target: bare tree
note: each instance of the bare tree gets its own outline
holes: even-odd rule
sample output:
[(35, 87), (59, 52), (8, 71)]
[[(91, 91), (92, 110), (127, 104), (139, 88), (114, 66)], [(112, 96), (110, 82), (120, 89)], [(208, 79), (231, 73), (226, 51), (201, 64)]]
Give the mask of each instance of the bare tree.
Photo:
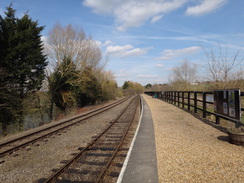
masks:
[(190, 90), (190, 85), (195, 82), (196, 82), (197, 67), (196, 64), (193, 64), (188, 61), (189, 60), (184, 60), (180, 65), (173, 68), (171, 75), (171, 80), (172, 84), (177, 85), (177, 89), (180, 90)]
[(102, 63), (102, 55), (100, 50), (95, 41), (90, 37), (88, 39), (82, 28), (73, 26), (72, 25), (68, 25), (64, 27), (59, 24), (56, 24), (49, 33), (47, 41), (47, 50), (49, 58), (52, 60), (52, 64), (55, 66), (61, 62), (65, 58), (70, 58), (79, 70), (86, 67), (91, 67), (95, 69), (102, 68), (104, 67), (105, 63)]
[(234, 83), (234, 81), (242, 80), (243, 78), (243, 68), (242, 70), (243, 59), (239, 58), (239, 56), (240, 50), (236, 51), (232, 56), (229, 56), (228, 49), (223, 50), (223, 48), (219, 45), (218, 51), (210, 50), (203, 49), (205, 53), (205, 59), (203, 59), (203, 61), (201, 65), (203, 77), (205, 81), (208, 81), (213, 82), (217, 85), (214, 86), (226, 87), (230, 82)]
[(85, 42), (86, 36), (84, 32), (81, 28), (75, 27), (71, 25), (65, 26), (67, 27), (63, 27), (59, 24), (56, 24), (49, 33), (49, 35), (47, 41), (47, 50), (49, 58), (50, 59), (52, 60), (54, 65), (61, 62), (64, 58), (69, 58), (73, 60), (71, 61), (77, 62), (80, 60), (79, 55), (81, 49), (82, 51), (84, 40)]
[(80, 63), (82, 67), (86, 66), (90, 67), (94, 69), (101, 69), (105, 66), (101, 63), (102, 58), (102, 54), (100, 50), (100, 49), (95, 42), (95, 41), (90, 38), (83, 42), (83, 47), (81, 51), (79, 57), (80, 55)]

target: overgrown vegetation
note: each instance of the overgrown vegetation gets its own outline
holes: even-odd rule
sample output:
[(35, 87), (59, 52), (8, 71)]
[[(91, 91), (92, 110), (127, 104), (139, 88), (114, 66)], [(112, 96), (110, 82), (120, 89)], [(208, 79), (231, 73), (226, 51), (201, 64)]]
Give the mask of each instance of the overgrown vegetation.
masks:
[(140, 84), (135, 82), (129, 81), (125, 81), (122, 87), (122, 88), (124, 91), (125, 95), (128, 95), (139, 94), (143, 93), (144, 89), (144, 87)]
[[(108, 100), (114, 99), (118, 96), (122, 96), (122, 90), (118, 87), (116, 82), (112, 73), (104, 70), (106, 64), (106, 60), (102, 60), (102, 54), (99, 47), (91, 37), (87, 37), (85, 33), (81, 28), (71, 25), (63, 26), (56, 24), (50, 31), (45, 43), (45, 50), (41, 38), (40, 32), (44, 29), (44, 26), (39, 26), (37, 21), (33, 21), (27, 13), (21, 18), (15, 17), (15, 11), (10, 4), (10, 6), (6, 8), (5, 17), (0, 16), (0, 128), (4, 134), (7, 132), (7, 126), (17, 124), (18, 129), (21, 125), (26, 117), (31, 118), (34, 116), (40, 116), (39, 120), (42, 124), (47, 116), (52, 120), (58, 108), (65, 115), (69, 109), (93, 104)], [(11, 129), (10, 131), (16, 131)]]
[(99, 102), (116, 98), (116, 91), (118, 88), (116, 83), (111, 73), (106, 72), (104, 69), (106, 62), (102, 60), (102, 55), (100, 49), (92, 38), (86, 36), (85, 32), (80, 28), (71, 25), (63, 26), (57, 23), (49, 33), (46, 50), (48, 54), (48, 57), (53, 68), (49, 70), (47, 78), (48, 82), (50, 98), (50, 110), (49, 114), (51, 121), (53, 118), (53, 110), (54, 104), (61, 110), (65, 112), (67, 108), (74, 106), (83, 107), (87, 105), (92, 105)]

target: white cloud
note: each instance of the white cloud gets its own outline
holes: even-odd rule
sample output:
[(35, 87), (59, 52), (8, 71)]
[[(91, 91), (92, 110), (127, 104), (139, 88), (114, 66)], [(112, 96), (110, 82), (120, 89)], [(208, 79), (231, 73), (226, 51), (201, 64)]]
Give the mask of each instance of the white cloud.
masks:
[(164, 15), (160, 15), (152, 17), (151, 22), (152, 23), (154, 23), (160, 20), (163, 16)]
[(172, 71), (174, 69), (172, 68), (168, 68), (164, 69), (164, 71)]
[(227, 1), (228, 0), (202, 0), (201, 4), (196, 6), (190, 7), (187, 8), (186, 13), (188, 15), (192, 15), (199, 16), (212, 12), (217, 9), (224, 5)]
[(48, 38), (45, 36), (41, 36), (41, 40), (43, 44), (44, 48), (44, 50), (47, 50), (49, 46), (47, 42)]
[(169, 49), (164, 50), (161, 54), (164, 55), (158, 59), (162, 60), (166, 60), (171, 59), (184, 55), (189, 55), (194, 54), (202, 49), (200, 48), (202, 47), (196, 46), (192, 46), (194, 47), (191, 47), (180, 49), (173, 50)]
[(142, 25), (146, 21), (153, 17), (158, 16), (158, 14), (160, 14), (167, 13), (179, 8), (180, 6), (186, 2), (186, 0), (176, 0), (168, 1), (162, 0), (160, 1), (156, 0), (148, 1), (150, 0), (145, 0), (141, 1), (137, 0), (138, 1), (130, 1), (127, 3), (123, 4), (120, 8), (115, 11), (116, 19), (116, 21), (118, 25), (118, 30), (123, 31), (131, 27), (137, 27)]
[(93, 8), (93, 10), (95, 13), (108, 14), (112, 13), (115, 7), (118, 6), (119, 6), (125, 2), (126, 0), (123, 1), (119, 0), (84, 0), (83, 5), (89, 7)]
[[(110, 15), (115, 17), (115, 21), (117, 26), (117, 30), (124, 31), (132, 27), (138, 27), (144, 24), (146, 21), (151, 20), (151, 23), (154, 23), (161, 19), (165, 14), (171, 12), (180, 8), (184, 5), (187, 5), (187, 2), (192, 2), (192, 0), (122, 0), (84, 0), (83, 5), (91, 8), (95, 13), (102, 14)], [(228, 0), (195, 0), (200, 3), (197, 5), (188, 7), (185, 13), (187, 15), (193, 15), (198, 16), (212, 12), (224, 5)]]
[(115, 74), (116, 79), (117, 78), (121, 78), (129, 76), (130, 75), (126, 72), (128, 71), (123, 70), (119, 70), (119, 72)]
[(115, 74), (115, 77), (124, 77), (129, 76), (127, 74), (123, 73), (119, 74)]
[(99, 46), (102, 46), (102, 42), (98, 41), (95, 41), (96, 45), (97, 43), (97, 46), (101, 47)]
[(126, 45), (124, 46), (108, 46), (107, 49), (107, 53), (112, 54), (123, 53), (127, 51), (128, 50), (133, 48), (134, 47), (130, 45)]
[(129, 28), (141, 26), (146, 21), (151, 19), (152, 24), (157, 21), (163, 17), (163, 14), (168, 13), (172, 11), (177, 9), (187, 2), (189, 0), (170, 0), (172, 1), (164, 0), (122, 0), (124, 1), (118, 0), (85, 0), (82, 5), (92, 8), (94, 12), (101, 14), (108, 14), (116, 17), (115, 18), (118, 30), (123, 31)]
[(156, 78), (160, 76), (156, 75), (138, 75), (135, 77), (140, 78)]
[(47, 37), (45, 36), (41, 36), (41, 41), (45, 43), (47, 42)]
[(148, 49), (148, 48), (143, 49), (139, 48), (135, 48), (131, 45), (126, 45), (124, 46), (108, 46), (106, 50), (106, 52), (109, 56), (110, 55), (118, 57), (122, 57), (137, 56), (143, 55), (147, 53)]
[(102, 46), (103, 47), (107, 47), (109, 45), (113, 44), (113, 42), (109, 40), (108, 40), (103, 43), (99, 41), (95, 41), (98, 46), (101, 47)]
[(157, 65), (155, 66), (160, 68), (164, 66), (163, 64), (155, 64)]
[(107, 40), (107, 42), (106, 40), (104, 44), (103, 42), (103, 46), (107, 46), (113, 44), (113, 42), (109, 40)]

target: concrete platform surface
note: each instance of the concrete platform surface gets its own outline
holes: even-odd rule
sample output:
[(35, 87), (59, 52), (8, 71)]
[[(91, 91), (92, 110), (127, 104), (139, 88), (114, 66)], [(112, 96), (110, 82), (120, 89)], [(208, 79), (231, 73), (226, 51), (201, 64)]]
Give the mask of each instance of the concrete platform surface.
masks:
[(157, 183), (158, 181), (157, 161), (156, 156), (155, 138), (154, 133), (154, 129), (153, 122), (150, 109), (145, 101), (142, 97), (143, 105), (143, 109), (140, 123), (139, 124), (137, 132), (131, 146), (130, 150), (128, 154), (123, 168), (120, 176), (117, 183)]

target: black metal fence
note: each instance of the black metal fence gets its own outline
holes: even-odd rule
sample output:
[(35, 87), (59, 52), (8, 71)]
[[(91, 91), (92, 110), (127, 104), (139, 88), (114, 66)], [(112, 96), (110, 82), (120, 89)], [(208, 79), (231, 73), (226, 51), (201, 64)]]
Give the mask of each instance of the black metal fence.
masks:
[[(143, 92), (146, 94), (159, 99), (175, 105), (184, 109), (188, 109), (186, 110), (191, 111), (194, 113), (198, 113), (202, 118), (206, 118), (207, 116), (212, 115), (215, 117), (215, 124), (219, 124), (221, 118), (232, 122), (236, 123), (236, 126), (244, 125), (244, 123), (235, 119), (215, 113), (214, 110), (213, 92), (208, 92), (180, 91), (163, 91), (157, 92), (152, 91), (148, 92)], [(241, 96), (244, 96), (244, 92), (241, 92)], [(243, 114), (244, 108), (240, 108)]]

